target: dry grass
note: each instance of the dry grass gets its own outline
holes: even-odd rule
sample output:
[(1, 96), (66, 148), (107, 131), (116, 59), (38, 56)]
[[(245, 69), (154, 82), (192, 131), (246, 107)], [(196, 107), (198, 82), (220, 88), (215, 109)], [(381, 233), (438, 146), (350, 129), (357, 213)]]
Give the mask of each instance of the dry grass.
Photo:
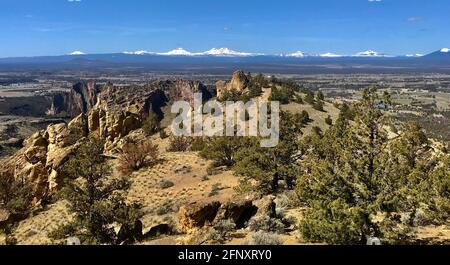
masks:
[(40, 245), (55, 244), (48, 238), (48, 234), (55, 230), (60, 226), (65, 224), (71, 220), (70, 214), (69, 214), (66, 206), (66, 202), (60, 201), (52, 205), (48, 206), (48, 209), (37, 214), (19, 223), (19, 225), (16, 230), (14, 234), (18, 241), (22, 245)]

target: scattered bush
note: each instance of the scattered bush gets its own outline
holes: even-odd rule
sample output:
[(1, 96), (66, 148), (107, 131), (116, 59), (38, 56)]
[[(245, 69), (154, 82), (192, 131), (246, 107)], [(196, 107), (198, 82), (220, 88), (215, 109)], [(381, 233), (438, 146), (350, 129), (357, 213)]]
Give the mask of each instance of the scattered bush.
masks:
[(198, 152), (202, 151), (206, 148), (207, 144), (205, 140), (204, 142), (204, 139), (200, 137), (195, 137), (192, 141), (191, 145), (189, 149), (190, 149), (190, 151)]
[(208, 166), (206, 170), (208, 176), (213, 176), (219, 174), (220, 170), (217, 168), (213, 166)]
[(156, 214), (159, 216), (165, 215), (170, 213), (173, 212), (173, 205), (170, 200), (166, 201), (156, 209)]
[(279, 219), (268, 217), (270, 216), (266, 216), (258, 218), (253, 218), (249, 221), (248, 226), (251, 231), (263, 231), (268, 232), (283, 233), (285, 230), (285, 226)]
[(157, 133), (161, 130), (159, 118), (157, 116), (154, 112), (151, 112), (147, 118), (143, 121), (142, 128), (144, 132), (147, 136), (153, 135)]
[(167, 149), (168, 152), (184, 152), (188, 149), (191, 144), (191, 139), (187, 137), (181, 136), (172, 136), (170, 139), (169, 145)]
[(222, 238), (219, 232), (212, 227), (205, 227), (203, 228), (197, 228), (191, 229), (187, 232), (185, 236), (177, 238), (177, 245), (193, 245), (214, 244), (221, 243)]
[(320, 91), (318, 92), (316, 97), (318, 101), (324, 101), (325, 99), (325, 97), (322, 91)]
[(211, 197), (218, 195), (220, 191), (224, 189), (221, 185), (220, 183), (216, 183), (212, 185), (211, 191), (208, 196)]
[(252, 138), (234, 137), (227, 137), (221, 136), (219, 137), (213, 137), (208, 139), (206, 146), (200, 154), (203, 158), (214, 161), (213, 167), (218, 167), (223, 166), (230, 167), (234, 165), (236, 161), (234, 159), (236, 152), (242, 147), (248, 145)]
[(152, 165), (156, 163), (159, 155), (158, 146), (153, 144), (149, 140), (139, 144), (132, 143), (128, 143), (123, 146), (121, 155), (119, 158), (119, 164), (118, 169), (121, 173), (125, 174), (129, 174), (134, 171), (138, 170), (146, 166)]
[(167, 180), (163, 180), (159, 183), (159, 187), (162, 189), (167, 189), (173, 187), (175, 184), (172, 182)]
[(313, 105), (315, 102), (315, 96), (313, 92), (312, 91), (308, 91), (307, 90), (306, 95), (304, 99), (305, 102), (311, 105)]
[(302, 125), (305, 125), (309, 123), (311, 121), (309, 115), (309, 113), (305, 110), (304, 110), (299, 114), (295, 114), (295, 118), (299, 121), (296, 121)]
[(323, 101), (317, 101), (313, 104), (313, 108), (316, 110), (323, 112), (324, 110), (324, 105)]
[(235, 192), (239, 194), (247, 194), (255, 191), (255, 188), (253, 184), (247, 179), (243, 178), (239, 180), (239, 185), (235, 187), (234, 188)]
[(251, 245), (282, 245), (282, 241), (278, 235), (272, 233), (262, 232), (264, 231), (259, 231), (252, 234), (252, 237), (249, 243)]
[(295, 95), (294, 100), (295, 103), (302, 104), (304, 103), (303, 98), (299, 95)]
[(276, 212), (277, 216), (284, 216), (287, 210), (291, 208), (291, 199), (285, 194), (281, 194), (283, 195), (278, 196), (275, 201), (276, 205)]
[(323, 134), (323, 132), (321, 128), (317, 126), (313, 126), (312, 128), (312, 132), (317, 135), (320, 136), (324, 135)]
[(223, 235), (226, 235), (236, 229), (236, 225), (233, 220), (229, 219), (225, 220), (222, 220), (213, 227)]
[(325, 123), (330, 126), (334, 125), (333, 124), (333, 121), (331, 117), (332, 116), (328, 116), (325, 120)]
[(204, 175), (201, 179), (201, 181), (208, 181), (209, 179), (208, 175)]

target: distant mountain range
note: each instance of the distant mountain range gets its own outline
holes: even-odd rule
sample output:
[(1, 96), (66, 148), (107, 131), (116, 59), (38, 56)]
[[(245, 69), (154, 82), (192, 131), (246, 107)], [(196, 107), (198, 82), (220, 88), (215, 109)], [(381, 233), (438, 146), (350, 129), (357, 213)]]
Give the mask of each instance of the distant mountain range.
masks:
[[(427, 55), (419, 54), (411, 54), (396, 56), (389, 55), (377, 52), (378, 51), (369, 50), (350, 55), (342, 55), (329, 52), (318, 54), (312, 54), (301, 51), (297, 51), (293, 53), (286, 54), (272, 55), (259, 53), (241, 52), (232, 50), (228, 48), (213, 48), (210, 50), (203, 52), (191, 52), (182, 48), (178, 48), (167, 52), (150, 52), (145, 50), (127, 51), (121, 53), (126, 55), (169, 56), (193, 56), (199, 57), (203, 56), (232, 57), (253, 57), (257, 56), (278, 57), (304, 58), (313, 57), (328, 58), (357, 57), (373, 57), (377, 58), (382, 57), (387, 57), (391, 58), (396, 57), (427, 57), (434, 56), (432, 57), (441, 56), (446, 57), (450, 55), (450, 48), (445, 48)], [(88, 54), (81, 51), (75, 51), (66, 55), (54, 56), (39, 56), (43, 58), (67, 56), (86, 56), (107, 55), (109, 54)], [(0, 60), (15, 59), (11, 57), (12, 58), (0, 58)], [(22, 59), (27, 57), (14, 57)], [(40, 58), (38, 57), (28, 57), (31, 58)], [(116, 52), (111, 54), (117, 54)]]
[(0, 70), (13, 69), (17, 70), (24, 69), (85, 69), (125, 68), (142, 69), (157, 71), (165, 71), (169, 70), (178, 71), (221, 71), (228, 72), (232, 69), (240, 68), (257, 72), (292, 73), (327, 72), (331, 73), (340, 72), (408, 72), (414, 71), (441, 72), (450, 72), (450, 49), (444, 48), (426, 55), (414, 54), (399, 56), (392, 56), (370, 50), (350, 55), (342, 55), (333, 53), (311, 54), (300, 51), (288, 54), (270, 55), (255, 53), (235, 51), (227, 48), (216, 48), (203, 52), (192, 52), (180, 48), (166, 52), (155, 53), (143, 50), (104, 54), (87, 54), (81, 51), (75, 51), (67, 55), (53, 56), (0, 58)]
[[(134, 55), (148, 55), (171, 56), (221, 56), (236, 57), (257, 56), (262, 54), (251, 53), (243, 52), (239, 52), (226, 48), (214, 48), (210, 50), (203, 52), (196, 53), (188, 51), (182, 48), (178, 48), (167, 52), (159, 53), (149, 52), (144, 50), (134, 51), (127, 51), (123, 54)], [(74, 55), (73, 53), (70, 55)]]

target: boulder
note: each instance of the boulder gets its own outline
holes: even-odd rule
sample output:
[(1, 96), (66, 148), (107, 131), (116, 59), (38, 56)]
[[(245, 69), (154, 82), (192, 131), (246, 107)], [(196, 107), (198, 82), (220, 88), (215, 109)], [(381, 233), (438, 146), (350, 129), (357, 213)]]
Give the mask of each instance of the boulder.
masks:
[(275, 196), (267, 196), (259, 200), (253, 202), (257, 208), (257, 211), (255, 215), (255, 218), (262, 217), (266, 217), (275, 218), (276, 216), (276, 209)]
[(241, 228), (245, 226), (249, 219), (255, 215), (258, 210), (257, 206), (254, 206), (252, 200), (241, 200), (236, 202), (232, 201), (221, 205), (215, 218), (214, 223), (221, 222), (219, 221), (231, 219), (235, 223), (237, 228)]
[(200, 204), (195, 204), (184, 206), (179, 209), (178, 218), (180, 231), (185, 232), (193, 228), (198, 227), (203, 227), (205, 224), (213, 222), (216, 216), (221, 205), (221, 202), (210, 202), (212, 203)]

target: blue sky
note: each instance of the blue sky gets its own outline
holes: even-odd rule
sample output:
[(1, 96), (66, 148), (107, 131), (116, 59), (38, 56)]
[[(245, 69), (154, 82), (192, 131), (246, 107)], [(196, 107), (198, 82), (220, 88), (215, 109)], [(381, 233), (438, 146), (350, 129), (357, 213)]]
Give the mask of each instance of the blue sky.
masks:
[(450, 46), (450, 1), (445, 0), (254, 0), (73, 0), (0, 0), (0, 57), (51, 55), (67, 54), (75, 50), (92, 53), (122, 52), (128, 50), (145, 50), (159, 52), (181, 47), (194, 52), (207, 50), (214, 47), (227, 47), (235, 50), (273, 54), (293, 52), (299, 50), (311, 53), (320, 53), (331, 52), (341, 54), (352, 54), (369, 49), (388, 54), (395, 55), (415, 53), (426, 53)]

